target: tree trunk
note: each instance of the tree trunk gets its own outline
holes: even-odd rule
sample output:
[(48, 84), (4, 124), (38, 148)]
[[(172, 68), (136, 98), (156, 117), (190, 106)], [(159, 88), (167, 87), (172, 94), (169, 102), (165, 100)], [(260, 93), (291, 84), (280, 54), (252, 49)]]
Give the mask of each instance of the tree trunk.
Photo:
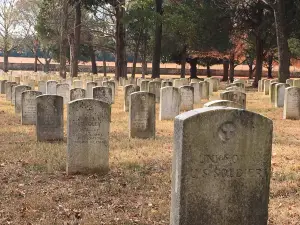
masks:
[(63, 1), (63, 5), (61, 13), (61, 22), (60, 45), (60, 77), (64, 79), (66, 78), (67, 68), (66, 70), (67, 56), (66, 58), (67, 51), (67, 47), (68, 41), (67, 36), (68, 18), (68, 2), (69, 1), (65, 0)]
[(193, 79), (193, 78), (197, 78), (197, 60), (199, 59), (195, 58), (194, 59), (190, 59), (189, 61), (190, 67), (190, 78)]
[(278, 73), (280, 83), (285, 83), (287, 79), (291, 78), (290, 77), (290, 54), (288, 44), (288, 37), (286, 29), (287, 24), (286, 22), (286, 18), (285, 1), (283, 0), (277, 0), (276, 5), (274, 9), (275, 23), (276, 27), (277, 39), (278, 52), (279, 66), (279, 75)]
[(255, 78), (252, 86), (254, 87), (258, 87), (258, 81), (261, 80), (262, 76), (263, 68), (263, 55), (264, 47), (263, 40), (258, 36), (256, 36), (256, 63)]
[(234, 53), (230, 53), (229, 67), (230, 71), (229, 78), (231, 83), (233, 83), (234, 79), (234, 67), (235, 69), (234, 61), (235, 55)]
[(273, 62), (274, 54), (272, 53), (271, 52), (268, 56), (268, 78), (271, 79), (273, 78), (272, 73), (273, 66)]
[(186, 65), (187, 51), (186, 53), (187, 48), (185, 46), (184, 48), (181, 55), (181, 76), (179, 77), (184, 78), (185, 78), (186, 70)]
[(127, 65), (126, 55), (125, 40), (125, 29), (123, 21), (124, 13), (125, 13), (124, 9), (124, 5), (125, 3), (123, 0), (121, 3), (117, 2), (119, 3), (115, 6), (116, 16), (116, 62), (115, 66), (116, 76), (119, 81), (120, 76), (121, 77), (127, 77), (126, 69)]
[(92, 67), (92, 72), (93, 74), (97, 74), (97, 70), (96, 59), (95, 50), (94, 52), (93, 46), (89, 46), (90, 51), (90, 55)]
[(156, 21), (155, 38), (155, 42), (153, 55), (152, 68), (152, 78), (159, 78), (160, 76), (160, 66), (161, 48), (162, 30), (162, 16), (163, 12), (162, 8), (163, 0), (155, 0), (156, 6), (156, 10), (157, 16)]
[(81, 25), (81, 3), (79, 0), (75, 5), (75, 15), (74, 32), (74, 36), (73, 57), (71, 61), (72, 72), (71, 77), (77, 77), (78, 75), (78, 64), (80, 44)]
[(72, 66), (75, 59), (74, 60), (75, 56), (74, 35), (72, 32), (69, 36), (69, 40), (70, 52), (70, 76), (73, 77), (74, 73), (73, 71), (74, 67)]
[(135, 78), (136, 70), (136, 66), (138, 58), (139, 48), (140, 50), (141, 35), (142, 31), (141, 30), (138, 38), (138, 39), (136, 43), (136, 47), (135, 48), (133, 61), (132, 72), (131, 77), (134, 78)]
[(222, 81), (228, 81), (229, 73), (229, 60), (225, 58), (223, 60), (223, 76)]
[(108, 76), (107, 75), (107, 71), (106, 58), (106, 52), (101, 53), (103, 54), (103, 67), (104, 77)]
[(207, 70), (207, 77), (211, 77), (211, 74), (210, 65), (208, 61), (206, 66)]
[(147, 60), (147, 40), (144, 36), (143, 46), (142, 59), (142, 78), (145, 78), (146, 75), (148, 75)]
[(8, 59), (9, 53), (5, 47), (4, 49), (3, 58), (4, 56), (3, 70), (4, 72), (8, 72)]
[(249, 79), (253, 79), (253, 61), (252, 61), (248, 63), (249, 69), (249, 73), (248, 77)]
[(44, 70), (45, 73), (48, 73), (49, 72), (50, 62), (52, 60), (49, 60), (45, 59)]

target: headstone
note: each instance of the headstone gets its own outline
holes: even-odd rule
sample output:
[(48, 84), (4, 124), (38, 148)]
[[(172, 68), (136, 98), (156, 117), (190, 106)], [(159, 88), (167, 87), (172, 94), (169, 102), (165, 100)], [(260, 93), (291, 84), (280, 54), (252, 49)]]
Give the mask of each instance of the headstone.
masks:
[(112, 103), (112, 89), (109, 87), (94, 87), (93, 90), (93, 98), (107, 103), (111, 105)]
[(6, 88), (5, 90), (7, 80), (0, 80), (0, 94), (5, 94), (6, 92)]
[(206, 77), (205, 82), (207, 82), (208, 86), (209, 93), (210, 97), (213, 93), (213, 80), (211, 78), (207, 78)]
[(275, 107), (278, 108), (279, 108), (284, 106), (285, 90), (285, 89), (290, 86), (289, 85), (285, 83), (277, 83), (275, 86), (275, 95), (274, 99)]
[(234, 85), (243, 89), (245, 89), (245, 84), (242, 82), (234, 82)]
[(172, 82), (170, 81), (162, 81), (161, 84), (161, 88), (166, 87), (172, 86)]
[(17, 85), (19, 84), (13, 84), (11, 87), (11, 104), (14, 105), (15, 105), (15, 87), (19, 86)]
[(153, 81), (149, 82), (149, 91), (147, 92), (152, 93), (155, 95), (156, 99), (156, 103), (159, 103), (160, 101), (160, 94), (161, 82), (159, 81)]
[(94, 81), (98, 84), (95, 86), (102, 86), (103, 79), (104, 78), (100, 77)]
[(269, 88), (269, 92), (270, 100), (272, 104), (275, 104), (275, 85), (279, 83), (276, 82), (274, 82), (270, 84)]
[(283, 112), (283, 118), (286, 119), (300, 120), (300, 88), (296, 87), (289, 87), (285, 89), (284, 109)]
[(234, 86), (226, 88), (226, 91), (237, 91), (244, 92), (244, 89), (241, 88), (237, 86)]
[(21, 78), (19, 77), (15, 77), (14, 79), (18, 86), (19, 84), (20, 86), (21, 80)]
[(37, 106), (36, 99), (37, 96), (42, 95), (42, 92), (36, 91), (29, 91), (31, 90), (22, 92), (21, 99), (21, 124), (24, 125), (36, 125), (37, 113), (37, 109), (36, 111)]
[(141, 82), (141, 86), (139, 87), (141, 87), (140, 91), (148, 92), (149, 88), (148, 89), (149, 85), (149, 82), (151, 81), (147, 80), (142, 80)]
[(95, 82), (88, 82), (86, 85), (86, 97), (89, 98), (93, 98), (93, 88), (97, 86), (97, 83)]
[(135, 92), (130, 95), (129, 118), (129, 138), (140, 138), (144, 139), (151, 138), (155, 138), (155, 124), (156, 120), (155, 107), (155, 95), (151, 93), (147, 92)]
[(185, 78), (181, 78), (179, 79), (183, 82), (183, 86), (185, 86), (189, 85), (189, 79)]
[(272, 134), (273, 129), (272, 121), (258, 114), (234, 108), (214, 107), (199, 109), (184, 113), (175, 118), (173, 159), (172, 170), (171, 213), (170, 224), (177, 225), (268, 225), (268, 214), (269, 192), (271, 172)]
[(69, 85), (65, 83), (66, 84), (57, 84), (57, 95), (62, 96), (63, 98), (64, 104), (68, 104), (70, 100), (70, 90)]
[(205, 81), (203, 81), (199, 82), (200, 85), (201, 99), (205, 99), (208, 100), (209, 98), (209, 82)]
[(265, 80), (264, 83), (264, 93), (265, 95), (269, 95), (269, 90), (271, 82), (271, 80)]
[(78, 100), (80, 99), (84, 99), (86, 96), (86, 90), (81, 88), (73, 88), (75, 89), (71, 89), (70, 92), (70, 101)]
[(36, 129), (37, 141), (59, 141), (63, 140), (64, 135), (64, 131), (63, 108), (63, 97), (56, 95), (41, 95), (36, 98), (37, 106), (37, 114)]
[(235, 102), (227, 100), (213, 100), (215, 101), (211, 101), (205, 104), (204, 103), (204, 107), (212, 107), (221, 106), (228, 107), (237, 108), (241, 108), (242, 110), (243, 106)]
[(124, 111), (127, 112), (129, 111), (130, 99), (130, 95), (135, 92), (136, 92), (136, 90), (134, 86), (135, 85), (130, 84), (132, 85), (126, 85), (124, 88)]
[(22, 98), (22, 92), (29, 90), (31, 90), (31, 87), (24, 85), (19, 85), (14, 88), (14, 95), (13, 99), (14, 97), (15, 112), (16, 114), (21, 113), (22, 105), (22, 101), (21, 96)]
[(183, 86), (179, 88), (180, 98), (180, 110), (183, 111), (188, 111), (193, 109), (194, 99), (194, 88), (190, 86)]
[(57, 81), (51, 80), (49, 81), (47, 81), (46, 87), (46, 91), (47, 95), (56, 95), (57, 93), (56, 85), (58, 84)]
[(161, 94), (160, 92), (160, 105), (159, 120), (173, 120), (180, 112), (180, 98), (179, 89), (174, 87), (165, 87), (160, 89)]
[(107, 87), (111, 88), (112, 90), (112, 103), (116, 102), (115, 101), (116, 87), (115, 82), (113, 81), (107, 81)]
[(213, 78), (209, 78), (212, 80), (213, 88), (213, 92), (217, 92), (219, 88), (219, 84), (220, 80), (217, 78), (211, 77)]
[(244, 110), (246, 107), (246, 94), (242, 92), (236, 91), (228, 91), (220, 93), (220, 96), (222, 100), (227, 100), (235, 102), (241, 105), (243, 108)]
[(258, 83), (258, 92), (263, 92), (263, 80), (259, 80)]
[(6, 99), (7, 101), (11, 101), (12, 99), (12, 87), (18, 85), (14, 82), (8, 82), (10, 81), (6, 82), (5, 87), (6, 95)]
[(83, 82), (80, 80), (74, 80), (73, 83), (73, 87), (76, 88), (83, 88)]
[(175, 79), (173, 82), (173, 86), (177, 88), (179, 88), (183, 86), (184, 86), (185, 81), (180, 79)]
[(194, 104), (200, 104), (201, 102), (201, 96), (200, 87), (200, 83), (193, 83), (189, 84), (194, 88)]
[(82, 99), (69, 102), (68, 109), (67, 145), (67, 174), (84, 173), (82, 174), (95, 173), (104, 174), (108, 172), (109, 168), (109, 136), (111, 112), (110, 105), (104, 102), (92, 99)]
[(46, 81), (41, 80), (41, 81), (38, 82), (38, 91), (41, 92), (43, 93), (41, 94), (46, 94), (47, 89), (46, 85), (47, 87), (47, 85)]
[(293, 81), (293, 86), (295, 87), (299, 87), (300, 89), (300, 79), (296, 79), (294, 80)]

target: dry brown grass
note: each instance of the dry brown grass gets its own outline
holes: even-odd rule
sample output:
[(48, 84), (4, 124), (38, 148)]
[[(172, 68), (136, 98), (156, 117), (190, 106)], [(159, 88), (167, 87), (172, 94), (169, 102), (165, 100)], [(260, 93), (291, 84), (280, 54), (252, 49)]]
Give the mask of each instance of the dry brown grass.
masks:
[[(36, 143), (34, 126), (20, 126), (20, 116), (14, 114), (13, 107), (1, 96), (0, 103), (0, 224), (122, 224), (126, 225), (135, 224), (169, 224), (171, 159), (172, 151), (173, 121), (159, 121), (157, 116), (157, 139), (151, 140), (128, 139), (128, 114), (123, 111), (123, 97), (122, 88), (119, 87), (117, 98), (112, 110), (112, 118), (110, 138), (110, 173), (103, 178), (96, 175), (86, 176), (66, 176), (65, 171), (66, 143)], [(300, 121), (282, 120), (282, 109), (272, 109), (268, 97), (249, 89), (248, 98), (248, 109), (262, 114), (274, 120), (274, 139), (270, 207), (270, 225), (287, 224), (300, 225)], [(218, 99), (216, 92), (213, 99)]]

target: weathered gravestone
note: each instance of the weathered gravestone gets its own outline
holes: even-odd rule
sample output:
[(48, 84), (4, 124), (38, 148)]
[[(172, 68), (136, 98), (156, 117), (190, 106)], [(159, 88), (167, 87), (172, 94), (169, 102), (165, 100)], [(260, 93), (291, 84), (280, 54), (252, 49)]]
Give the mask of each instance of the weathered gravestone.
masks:
[(270, 84), (269, 88), (269, 92), (270, 100), (272, 104), (275, 104), (275, 90), (276, 84), (279, 84), (276, 82), (274, 82)]
[(200, 87), (201, 99), (205, 99), (208, 100), (209, 98), (209, 83), (206, 81), (201, 81), (200, 83), (199, 81)]
[(141, 88), (140, 90), (143, 91), (148, 92), (149, 84), (150, 81), (148, 80), (142, 80), (141, 83), (140, 89)]
[(192, 110), (193, 109), (194, 99), (194, 88), (190, 86), (183, 86), (179, 88), (180, 98), (180, 109), (181, 111), (185, 111)]
[(6, 93), (6, 89), (5, 88), (7, 80), (0, 80), (0, 94), (5, 94)]
[(194, 88), (194, 104), (200, 104), (201, 102), (201, 96), (200, 87), (200, 83), (193, 83), (189, 84)]
[(80, 80), (74, 80), (73, 83), (73, 87), (76, 88), (83, 88), (83, 82)]
[(130, 95), (135, 92), (136, 92), (136, 90), (134, 86), (135, 85), (130, 84), (132, 85), (126, 85), (124, 88), (124, 111), (127, 112), (129, 111), (130, 99)]
[(59, 141), (63, 140), (64, 135), (63, 130), (64, 125), (63, 116), (63, 97), (56, 95), (41, 95), (36, 98), (37, 108), (37, 114), (36, 129), (37, 141)]
[(296, 87), (290, 87), (285, 89), (285, 96), (284, 103), (283, 118), (285, 119), (289, 119), (300, 120), (300, 88)]
[(300, 79), (297, 79), (293, 80), (293, 86), (296, 87), (300, 88)]
[(214, 101), (209, 102), (205, 104), (204, 103), (204, 107), (211, 107), (222, 106), (227, 107), (238, 108), (242, 108), (244, 107), (236, 102), (231, 101), (227, 100), (216, 100)]
[(104, 174), (108, 172), (109, 168), (109, 136), (111, 112), (110, 105), (104, 102), (92, 99), (83, 99), (70, 102), (68, 106), (67, 141), (67, 174), (82, 173), (84, 174), (89, 173), (97, 173)]
[(70, 92), (70, 101), (72, 101), (85, 98), (86, 96), (86, 90), (81, 88), (73, 88), (75, 89), (71, 89)]
[(228, 91), (220, 93), (220, 98), (223, 100), (227, 100), (235, 102), (241, 105), (243, 108), (244, 110), (246, 107), (246, 93), (241, 92), (237, 91)]
[(97, 83), (95, 82), (88, 82), (86, 85), (86, 97), (89, 98), (93, 98), (93, 88), (97, 86)]
[(6, 95), (6, 99), (7, 101), (11, 101), (12, 97), (12, 87), (18, 85), (14, 82), (6, 82), (5, 87)]
[(46, 87), (46, 91), (47, 95), (56, 95), (57, 93), (57, 88), (56, 90), (57, 86), (57, 83), (58, 85), (57, 81), (51, 80), (49, 81), (47, 81)]
[(264, 80), (259, 80), (258, 83), (258, 92), (263, 92), (263, 84)]
[(173, 163), (172, 172), (171, 214), (170, 225), (267, 225), (268, 219), (269, 187), (270, 183), (271, 169), (272, 135), (273, 128), (272, 121), (258, 114), (234, 108), (214, 107), (198, 109), (185, 113), (175, 117)]
[(145, 139), (150, 138), (155, 138), (155, 125), (156, 121), (155, 110), (155, 95), (151, 93), (147, 92), (135, 92), (130, 95), (129, 119), (129, 138), (141, 138)]
[(180, 112), (180, 98), (179, 89), (174, 87), (165, 87), (160, 89), (161, 94), (160, 92), (160, 105), (159, 120), (173, 120)]
[(14, 105), (15, 105), (15, 87), (19, 86), (17, 85), (19, 84), (13, 84), (11, 87), (11, 104)]
[(265, 95), (269, 95), (269, 87), (270, 89), (271, 80), (264, 80), (264, 93)]
[(47, 92), (47, 86), (46, 88), (47, 84), (46, 81), (41, 80), (41, 81), (38, 82), (38, 91), (41, 92), (43, 93), (41, 94), (46, 94)]
[(57, 84), (57, 95), (62, 96), (63, 98), (64, 104), (68, 104), (70, 100), (70, 89), (68, 84)]
[(213, 87), (212, 86), (212, 91), (215, 92), (217, 92), (219, 88), (219, 86), (220, 80), (217, 78), (212, 77), (209, 79), (211, 79)]
[(37, 105), (36, 101), (36, 97), (42, 95), (42, 92), (36, 91), (29, 91), (31, 90), (22, 92), (21, 99), (21, 124), (24, 125), (35, 125), (36, 123), (37, 115), (37, 111), (36, 109)]
[(116, 102), (115, 101), (116, 90), (116, 86), (114, 81), (107, 81), (107, 87), (111, 88), (112, 92), (112, 103)]
[(21, 96), (22, 98), (22, 92), (26, 91), (31, 90), (31, 87), (24, 85), (19, 85), (14, 88), (14, 97), (15, 113), (21, 113), (22, 105), (22, 101)]
[(159, 81), (153, 81), (149, 82), (149, 88), (148, 92), (151, 93), (153, 93), (155, 95), (156, 99), (156, 103), (159, 103), (160, 101), (160, 94), (161, 82)]
[(109, 87), (94, 87), (93, 90), (93, 98), (107, 103), (111, 105), (112, 103), (112, 89)]
[(280, 108), (278, 107), (283, 107), (284, 105), (285, 89), (290, 86), (289, 85), (284, 83), (277, 83), (275, 86), (275, 95), (274, 99), (275, 107)]
[(207, 82), (209, 94), (211, 96), (213, 93), (213, 80), (211, 78), (207, 78), (206, 77), (205, 82)]

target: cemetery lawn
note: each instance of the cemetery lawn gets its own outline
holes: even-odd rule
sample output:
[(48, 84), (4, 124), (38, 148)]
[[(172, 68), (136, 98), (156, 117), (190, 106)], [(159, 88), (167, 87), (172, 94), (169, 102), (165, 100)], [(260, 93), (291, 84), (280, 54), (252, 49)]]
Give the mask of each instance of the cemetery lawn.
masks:
[[(173, 121), (158, 121), (159, 103), (156, 107), (157, 118), (156, 127), (156, 140), (149, 140), (129, 139), (128, 122), (128, 114), (123, 111), (123, 94), (122, 87), (119, 87), (116, 102), (112, 107), (112, 117), (110, 137), (110, 171), (108, 175), (101, 177), (96, 175), (84, 176), (69, 176), (65, 175), (66, 149), (66, 140), (61, 143), (36, 143), (35, 126), (20, 126), (20, 115), (15, 115), (13, 107), (6, 101), (3, 94), (0, 99), (0, 224), (122, 224), (126, 225), (137, 224), (143, 225), (162, 224), (169, 224), (171, 177), (171, 167), (173, 136)], [(283, 110), (272, 108), (268, 97), (249, 88), (247, 95), (247, 109), (261, 114), (268, 117), (274, 121), (274, 130), (271, 186), (269, 210), (269, 225), (275, 225), (300, 224), (300, 121), (282, 120)], [(213, 99), (219, 99), (219, 93), (214, 93)], [(206, 101), (199, 105), (194, 108), (200, 108)], [(66, 127), (66, 106), (65, 108), (65, 129)]]

